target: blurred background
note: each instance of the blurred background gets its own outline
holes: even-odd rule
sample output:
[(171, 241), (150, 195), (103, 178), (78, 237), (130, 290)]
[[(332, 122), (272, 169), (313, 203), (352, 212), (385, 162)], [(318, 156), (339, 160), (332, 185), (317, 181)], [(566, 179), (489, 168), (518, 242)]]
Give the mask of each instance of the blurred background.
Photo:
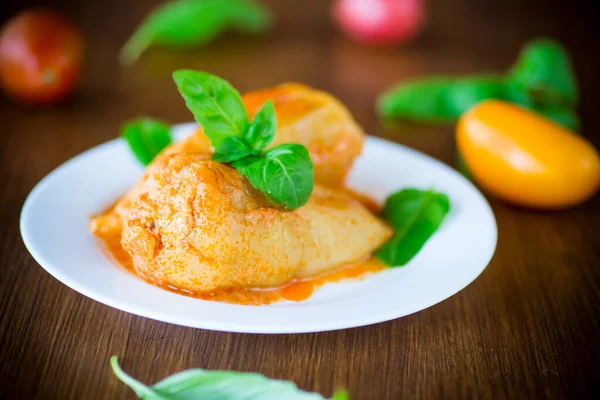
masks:
[[(40, 6), (55, 10), (69, 19), (81, 30), (85, 43), (85, 55), (81, 81), (73, 95), (64, 103), (48, 109), (32, 109), (13, 104), (5, 96), (1, 96), (2, 115), (9, 132), (47, 132), (65, 138), (61, 153), (73, 155), (88, 147), (117, 136), (121, 121), (144, 114), (171, 122), (190, 121), (191, 116), (181, 101), (170, 76), (174, 69), (189, 68), (205, 70), (227, 79), (242, 92), (275, 85), (287, 81), (298, 81), (331, 92), (344, 102), (367, 132), (399, 141), (449, 162), (454, 162), (454, 152), (443, 150), (454, 146), (450, 128), (414, 126), (385, 126), (379, 122), (374, 112), (375, 99), (380, 92), (394, 84), (407, 79), (432, 75), (458, 75), (505, 71), (515, 60), (522, 45), (536, 36), (549, 36), (559, 41), (570, 51), (582, 89), (580, 107), (585, 132), (593, 126), (595, 88), (599, 87), (597, 45), (600, 39), (598, 1), (582, 0), (567, 3), (557, 0), (507, 1), (477, 0), (433, 0), (420, 2), (424, 8), (420, 33), (398, 46), (378, 47), (355, 42), (337, 26), (331, 15), (331, 1), (315, 0), (266, 0), (261, 2), (271, 9), (275, 24), (264, 34), (251, 36), (229, 31), (206, 46), (184, 51), (155, 47), (149, 49), (134, 66), (123, 67), (118, 63), (119, 50), (145, 16), (159, 1), (108, 1), (88, 2), (55, 0), (6, 2), (1, 7), (0, 22), (4, 22), (21, 10)], [(66, 138), (76, 134), (78, 138), (71, 149)]]

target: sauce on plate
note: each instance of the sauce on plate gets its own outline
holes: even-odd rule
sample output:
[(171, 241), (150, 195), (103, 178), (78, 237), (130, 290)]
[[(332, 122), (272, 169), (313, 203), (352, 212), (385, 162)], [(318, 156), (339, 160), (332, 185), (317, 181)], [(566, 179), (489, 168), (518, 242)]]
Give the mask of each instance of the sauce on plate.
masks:
[[(300, 301), (308, 299), (315, 290), (327, 283), (351, 279), (361, 279), (368, 275), (382, 270), (387, 267), (376, 258), (371, 257), (346, 265), (319, 276), (304, 279), (294, 280), (283, 286), (270, 288), (231, 288), (208, 292), (197, 293), (179, 289), (169, 285), (162, 285), (146, 280), (150, 283), (172, 292), (200, 299), (246, 305), (267, 305), (281, 300)], [(137, 276), (142, 277), (136, 272), (131, 258), (121, 245), (121, 233), (115, 229), (98, 236), (101, 240), (105, 251), (120, 265)], [(359, 201), (374, 213), (379, 213), (380, 207), (378, 203), (364, 195), (346, 188), (345, 190), (348, 195)]]

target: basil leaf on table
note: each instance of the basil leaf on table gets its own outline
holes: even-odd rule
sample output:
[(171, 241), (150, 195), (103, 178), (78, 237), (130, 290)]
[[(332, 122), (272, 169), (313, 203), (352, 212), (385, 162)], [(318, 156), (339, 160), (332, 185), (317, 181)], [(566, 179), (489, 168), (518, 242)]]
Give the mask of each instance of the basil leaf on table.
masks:
[(499, 76), (482, 76), (478, 77), (456, 79), (449, 88), (445, 100), (448, 111), (456, 120), (464, 113), (474, 106), (482, 101), (490, 99), (501, 98), (504, 94), (507, 86), (503, 78)]
[(580, 128), (580, 120), (575, 110), (561, 107), (543, 106), (537, 106), (532, 108), (536, 112), (547, 118), (552, 120), (557, 123), (569, 129), (574, 132), (578, 132)]
[(241, 137), (248, 124), (246, 109), (243, 105), (240, 94), (226, 81), (208, 73), (190, 70), (178, 70), (173, 73), (173, 78), (188, 107), (194, 116), (196, 121), (201, 125), (205, 133), (215, 148), (219, 146), (226, 137), (233, 136)]
[(523, 49), (517, 61), (508, 74), (508, 78), (513, 82), (521, 86), (529, 92), (537, 104), (570, 107), (576, 106), (578, 99), (578, 87), (568, 54), (562, 46), (556, 42), (548, 39), (538, 39), (528, 43)]
[(480, 76), (482, 77), (464, 78), (436, 77), (427, 79), (411, 81), (399, 85), (389, 90), (379, 97), (377, 104), (378, 113), (385, 118), (394, 118), (403, 119), (415, 122), (434, 123), (454, 122), (465, 112), (470, 108), (481, 101), (488, 99), (501, 97), (504, 93), (506, 85), (502, 77), (490, 76)]
[(410, 81), (396, 86), (386, 91), (378, 98), (376, 107), (379, 115), (386, 118), (392, 118), (403, 119), (415, 122), (436, 123), (452, 122), (456, 119), (455, 112), (448, 108), (446, 99), (448, 93), (455, 81), (449, 78), (435, 77), (429, 79)]
[(252, 154), (253, 153), (253, 149), (249, 147), (247, 143), (242, 138), (235, 136), (231, 136), (226, 138), (220, 145), (216, 147), (212, 156), (212, 160), (219, 162), (231, 162), (239, 160)]
[(241, 174), (245, 175), (254, 187), (260, 190), (275, 204), (284, 209), (295, 209), (305, 204), (308, 200), (312, 192), (314, 184), (314, 167), (307, 150), (304, 146), (297, 144), (282, 144), (267, 151), (263, 157), (256, 156), (231, 163)]
[(405, 83), (385, 93), (380, 97), (377, 105), (379, 114), (387, 118), (395, 118), (424, 123), (448, 123), (456, 121), (465, 112), (473, 106), (482, 101), (489, 99), (502, 99), (525, 107), (541, 114), (570, 129), (577, 130), (579, 126), (579, 121), (576, 111), (568, 106), (537, 104), (533, 95), (523, 86), (500, 77), (481, 76), (469, 78), (433, 78)]
[(348, 393), (344, 390), (336, 390), (336, 391), (331, 399), (332, 400), (349, 400), (350, 398)]
[(147, 48), (154, 44), (183, 48), (207, 44), (227, 29), (232, 28), (247, 32), (262, 32), (269, 26), (271, 18), (270, 13), (263, 7), (249, 0), (177, 0), (167, 2), (154, 10), (149, 14), (122, 48), (120, 56), (121, 63), (125, 65), (133, 64)]
[(169, 126), (164, 123), (148, 118), (135, 119), (124, 124), (121, 130), (121, 135), (128, 143), (134, 155), (142, 164), (147, 165), (166, 147), (172, 143), (172, 139)]
[(502, 94), (499, 98), (506, 101), (531, 109), (534, 105), (534, 101), (532, 97), (526, 89), (519, 85), (513, 82), (507, 81)]
[(504, 95), (501, 98), (531, 110), (575, 132), (579, 131), (580, 125), (580, 121), (576, 111), (573, 107), (557, 105), (552, 105), (536, 104), (532, 95), (523, 87), (511, 82), (506, 88)]
[[(211, 371), (200, 369), (190, 369), (170, 376), (152, 386), (148, 386), (129, 376), (120, 368), (116, 356), (111, 356), (110, 363), (113, 371), (117, 378), (134, 390), (138, 397), (145, 400), (202, 400), (206, 399), (233, 400), (243, 399), (248, 400), (326, 400), (321, 394), (302, 391), (293, 382), (271, 379), (257, 373), (226, 371)], [(343, 390), (334, 394), (333, 400), (349, 399), (347, 395)]]
[(243, 136), (245, 140), (255, 151), (259, 152), (263, 150), (271, 143), (275, 136), (277, 123), (274, 106), (272, 101), (268, 100), (255, 115), (252, 122), (248, 127)]
[(450, 202), (447, 195), (430, 190), (426, 191), (411, 188), (402, 190), (387, 198), (381, 215), (395, 228), (395, 234), (393, 238), (376, 251), (376, 256), (387, 265), (393, 267), (406, 265), (420, 250), (439, 227), (450, 209)]
[(386, 91), (378, 97), (376, 109), (381, 117), (407, 120), (419, 123), (453, 123), (467, 110), (481, 101), (488, 99), (497, 99), (506, 100), (537, 112), (550, 118), (570, 129), (575, 129), (579, 126), (577, 113), (575, 109), (578, 101), (578, 90), (576, 81), (568, 54), (558, 43), (547, 39), (538, 39), (528, 43), (523, 49), (518, 60), (507, 74), (495, 76), (470, 76), (459, 78), (435, 77), (405, 82)]

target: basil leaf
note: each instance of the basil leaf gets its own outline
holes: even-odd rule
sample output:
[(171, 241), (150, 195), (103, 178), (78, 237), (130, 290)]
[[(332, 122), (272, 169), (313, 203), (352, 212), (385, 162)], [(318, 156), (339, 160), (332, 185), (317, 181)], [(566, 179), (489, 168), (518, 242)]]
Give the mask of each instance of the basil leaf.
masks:
[(509, 79), (516, 84), (521, 86), (531, 94), (537, 104), (557, 106), (561, 105), (573, 107), (578, 103), (578, 89), (570, 58), (565, 49), (558, 43), (548, 39), (538, 39), (528, 43), (522, 50), (519, 58), (508, 74)]
[(417, 80), (404, 83), (394, 87), (388, 90), (378, 97), (376, 108), (379, 115), (386, 118), (397, 118), (416, 122), (435, 123), (442, 123), (456, 121), (456, 112), (448, 108), (446, 100), (449, 92), (454, 84), (454, 79), (441, 77), (435, 78)]
[(534, 102), (532, 97), (526, 89), (519, 85), (513, 82), (508, 81), (505, 86), (504, 90), (502, 94), (499, 98), (530, 109), (533, 107)]
[(469, 109), (482, 101), (489, 99), (500, 98), (505, 91), (506, 85), (502, 77), (492, 76), (481, 76), (468, 78), (456, 79), (449, 89), (445, 101), (450, 114), (457, 119)]
[(255, 115), (252, 122), (244, 133), (243, 137), (253, 150), (259, 152), (263, 150), (271, 143), (275, 136), (277, 123), (274, 106), (272, 101), (268, 100)]
[(376, 256), (386, 264), (392, 267), (406, 265), (420, 250), (438, 228), (450, 209), (450, 201), (445, 194), (437, 193), (432, 190), (426, 191), (415, 189), (404, 189), (387, 198), (381, 215), (395, 228), (396, 232), (392, 239), (377, 250)]
[(228, 162), (249, 180), (253, 186), (264, 193), (275, 205), (287, 209), (295, 209), (306, 203), (313, 189), (314, 179), (314, 168), (306, 148), (298, 144), (283, 144), (268, 151), (263, 155), (258, 154), (273, 140), (277, 123), (272, 102), (265, 103), (250, 125), (247, 119), (247, 114), (238, 92), (225, 81), (207, 73), (188, 70), (179, 70), (172, 75), (186, 103), (215, 149), (213, 160)]
[(125, 138), (135, 156), (142, 164), (147, 165), (166, 147), (171, 144), (172, 140), (169, 126), (159, 121), (148, 118), (135, 119), (124, 124), (121, 130), (121, 136)]
[(227, 163), (241, 159), (253, 153), (253, 151), (243, 139), (235, 136), (231, 136), (226, 138), (220, 145), (216, 147), (212, 156), (212, 160), (223, 163)]
[(575, 110), (560, 107), (544, 106), (533, 107), (534, 111), (573, 131), (574, 132), (578, 132), (580, 128), (580, 120)]
[(330, 400), (349, 400), (349, 396), (347, 392), (344, 390), (336, 390), (336, 391), (333, 395), (332, 399)]
[(398, 118), (416, 122), (435, 123), (442, 123), (455, 121), (470, 108), (483, 100), (501, 97), (505, 90), (506, 84), (503, 77), (495, 76), (481, 76), (479, 77), (453, 78), (440, 77), (413, 81), (405, 83), (389, 90), (379, 97), (377, 104), (377, 110), (380, 115), (387, 118)]
[(241, 174), (245, 175), (254, 187), (261, 191), (276, 205), (285, 209), (295, 209), (305, 204), (308, 200), (312, 192), (314, 183), (314, 167), (307, 150), (304, 146), (297, 144), (282, 144), (271, 149), (265, 153), (264, 157), (252, 156), (232, 164)]
[[(119, 366), (115, 355), (109, 360), (116, 377), (134, 390), (138, 397), (148, 400), (198, 400), (205, 399), (234, 400), (242, 399), (249, 400), (326, 400), (322, 395), (300, 390), (293, 382), (270, 379), (260, 374), (254, 373), (226, 371), (210, 371), (199, 369), (192, 369), (175, 374), (149, 387), (129, 376)], [(341, 391), (336, 393), (334, 399), (338, 400), (347, 399)]]
[(239, 93), (228, 82), (213, 75), (204, 72), (188, 70), (178, 70), (173, 73), (173, 78), (188, 107), (194, 116), (196, 121), (201, 125), (206, 135), (210, 140), (214, 148), (218, 147), (226, 137), (233, 136), (241, 137), (248, 124), (247, 115)]
[(158, 7), (149, 14), (122, 48), (120, 56), (121, 63), (125, 65), (133, 64), (147, 48), (154, 44), (158, 44), (179, 48), (205, 45), (214, 39), (223, 32), (231, 27), (248, 32), (262, 32), (269, 26), (271, 18), (270, 13), (263, 7), (249, 0), (178, 0), (168, 2)]
[(249, 174), (258, 174), (262, 167), (260, 163), (262, 161), (265, 159), (259, 155), (251, 155), (249, 156), (232, 162), (231, 166), (238, 170), (241, 174), (246, 176)]

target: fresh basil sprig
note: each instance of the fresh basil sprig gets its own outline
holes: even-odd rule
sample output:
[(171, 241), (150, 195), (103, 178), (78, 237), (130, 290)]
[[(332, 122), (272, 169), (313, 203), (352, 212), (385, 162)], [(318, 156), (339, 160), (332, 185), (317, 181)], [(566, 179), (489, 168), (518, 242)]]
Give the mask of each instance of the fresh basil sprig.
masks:
[(382, 215), (395, 229), (395, 234), (393, 238), (376, 251), (376, 256), (390, 267), (404, 266), (415, 256), (439, 227), (450, 209), (450, 202), (448, 196), (442, 193), (438, 193), (432, 190), (424, 191), (418, 189), (410, 188), (399, 191), (388, 197), (383, 208)]
[(120, 56), (121, 63), (125, 65), (133, 64), (147, 48), (154, 44), (183, 48), (200, 46), (208, 43), (230, 27), (241, 31), (254, 33), (264, 31), (270, 24), (271, 16), (267, 9), (260, 5), (249, 0), (176, 0), (167, 2), (154, 10), (149, 14), (122, 48)]
[(271, 149), (264, 153), (264, 156), (252, 156), (233, 162), (232, 165), (253, 184), (253, 186), (265, 193), (270, 200), (282, 208), (287, 209), (296, 209), (307, 202), (313, 190), (314, 180), (314, 169), (308, 151), (302, 144), (282, 144)]
[(172, 139), (169, 126), (162, 122), (148, 118), (139, 118), (128, 122), (124, 124), (121, 130), (121, 135), (128, 143), (133, 153), (142, 164), (147, 165), (166, 147), (172, 142)]
[[(254, 373), (227, 371), (211, 371), (200, 369), (190, 369), (173, 375), (151, 386), (147, 386), (125, 373), (120, 367), (116, 356), (111, 356), (110, 363), (113, 371), (117, 378), (131, 388), (139, 398), (146, 400), (197, 400), (204, 399), (237, 400), (242, 398), (248, 400), (326, 400), (322, 395), (300, 390), (293, 382), (270, 379), (260, 374)], [(346, 391), (337, 391), (330, 400), (348, 400), (349, 398)]]
[(239, 93), (229, 83), (213, 75), (204, 72), (188, 70), (180, 70), (173, 73), (174, 80), (188, 107), (214, 147), (213, 160), (229, 163), (248, 179), (253, 186), (264, 193), (273, 204), (285, 209), (295, 209), (305, 204), (311, 195), (314, 184), (314, 167), (306, 148), (299, 144), (283, 144), (264, 151), (274, 139), (277, 123), (274, 106), (270, 100), (265, 103), (250, 123)]
[(226, 137), (219, 145), (215, 147), (212, 157), (213, 160), (224, 163), (230, 163), (244, 158), (253, 154), (253, 150), (242, 137), (235, 136)]
[(241, 137), (248, 124), (247, 114), (238, 91), (231, 86), (228, 82), (213, 75), (200, 71), (180, 70), (173, 73), (173, 77), (178, 88), (186, 103), (196, 120), (203, 128), (204, 132), (216, 149), (227, 137), (234, 136)]
[(274, 106), (272, 101), (268, 100), (255, 115), (252, 122), (244, 132), (243, 137), (246, 142), (251, 146), (254, 151), (259, 152), (266, 148), (271, 143), (275, 136), (277, 121)]

